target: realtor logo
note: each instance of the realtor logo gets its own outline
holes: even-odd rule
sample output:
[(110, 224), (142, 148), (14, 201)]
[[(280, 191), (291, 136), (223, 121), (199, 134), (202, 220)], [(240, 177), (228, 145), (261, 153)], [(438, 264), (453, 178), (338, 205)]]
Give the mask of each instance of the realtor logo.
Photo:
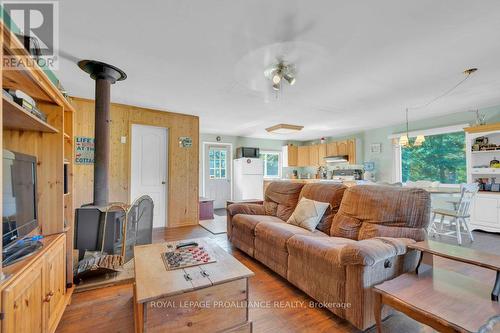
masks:
[(54, 1), (2, 1), (4, 19), (3, 20), (8, 29), (14, 33), (18, 38), (20, 42), (6, 40), (11, 49), (21, 48), (24, 47), (31, 56), (29, 59), (8, 55), (4, 55), (3, 64), (5, 69), (19, 69), (23, 67), (31, 67), (37, 65), (43, 68), (52, 69), (58, 69), (57, 62), (58, 56), (57, 52), (59, 48), (58, 41), (58, 2)]

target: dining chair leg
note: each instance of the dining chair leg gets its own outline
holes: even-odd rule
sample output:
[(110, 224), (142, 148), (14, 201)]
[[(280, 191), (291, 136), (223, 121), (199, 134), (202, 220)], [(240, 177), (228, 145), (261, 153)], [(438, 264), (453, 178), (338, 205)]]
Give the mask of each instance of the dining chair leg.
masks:
[(435, 222), (436, 214), (435, 212), (434, 212), (430, 221), (429, 229), (429, 234), (430, 236), (434, 236), (436, 232), (435, 228), (436, 224)]
[(465, 218), (463, 218), (461, 219), (464, 226), (464, 228), (467, 232), (469, 236), (471, 242), (474, 242), (474, 238), (470, 228), (469, 221)]
[(462, 245), (462, 243), (461, 230), (460, 221), (456, 221), (455, 225), (456, 227), (456, 231), (457, 241), (459, 245)]
[(441, 215), (440, 223), (439, 232), (442, 233), (444, 229), (444, 222), (445, 216), (443, 215)]

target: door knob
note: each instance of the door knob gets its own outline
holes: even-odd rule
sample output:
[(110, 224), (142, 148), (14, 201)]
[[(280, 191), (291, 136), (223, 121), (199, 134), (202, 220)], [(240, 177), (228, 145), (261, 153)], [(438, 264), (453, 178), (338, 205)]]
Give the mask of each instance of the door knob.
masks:
[(163, 181), (160, 183), (165, 184), (166, 184), (166, 181)]

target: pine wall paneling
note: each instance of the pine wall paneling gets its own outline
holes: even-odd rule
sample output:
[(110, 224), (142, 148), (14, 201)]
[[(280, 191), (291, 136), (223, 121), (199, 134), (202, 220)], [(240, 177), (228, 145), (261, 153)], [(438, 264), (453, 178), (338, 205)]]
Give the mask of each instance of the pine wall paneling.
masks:
[[(110, 201), (129, 202), (135, 198), (130, 198), (130, 132), (132, 124), (141, 124), (168, 128), (168, 179), (167, 204), (168, 227), (198, 224), (198, 215), (199, 137), (199, 119), (195, 116), (173, 113), (126, 105), (113, 103), (111, 107), (111, 149), (110, 172)], [(79, 207), (83, 204), (91, 203), (93, 199), (93, 165), (74, 165), (75, 207)], [(94, 137), (94, 101), (80, 98), (72, 98), (76, 109), (74, 136)], [(178, 139), (181, 135), (191, 137), (193, 144), (191, 148), (184, 148), (179, 146)], [(126, 144), (121, 143), (121, 136), (126, 136)]]

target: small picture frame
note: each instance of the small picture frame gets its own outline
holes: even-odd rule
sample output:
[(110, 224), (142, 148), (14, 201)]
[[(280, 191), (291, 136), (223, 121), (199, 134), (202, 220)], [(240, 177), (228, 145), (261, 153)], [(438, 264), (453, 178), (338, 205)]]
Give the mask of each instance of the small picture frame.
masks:
[(370, 149), (371, 153), (381, 153), (381, 143), (373, 143), (372, 145), (371, 143)]

